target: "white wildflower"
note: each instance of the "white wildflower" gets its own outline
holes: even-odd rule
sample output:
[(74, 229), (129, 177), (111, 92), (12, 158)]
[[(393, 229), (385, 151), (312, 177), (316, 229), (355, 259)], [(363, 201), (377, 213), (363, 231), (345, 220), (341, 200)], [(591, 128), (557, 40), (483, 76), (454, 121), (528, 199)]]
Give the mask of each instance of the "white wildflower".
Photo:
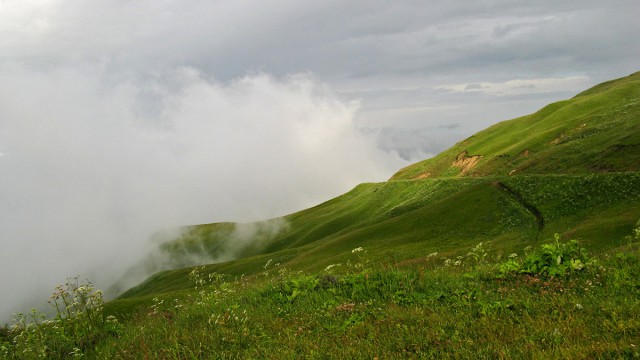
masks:
[(332, 264), (328, 265), (325, 269), (325, 271), (328, 271), (333, 268), (339, 266), (341, 266), (341, 264)]
[(265, 269), (270, 265), (273, 260), (271, 259), (269, 259), (265, 265), (262, 267)]

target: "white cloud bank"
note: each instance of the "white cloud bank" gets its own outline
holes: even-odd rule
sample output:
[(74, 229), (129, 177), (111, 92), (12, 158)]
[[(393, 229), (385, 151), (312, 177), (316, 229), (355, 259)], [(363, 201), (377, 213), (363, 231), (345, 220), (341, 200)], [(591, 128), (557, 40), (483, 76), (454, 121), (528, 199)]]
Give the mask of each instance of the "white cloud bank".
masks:
[(553, 92), (578, 92), (585, 89), (589, 84), (589, 78), (584, 76), (573, 76), (575, 77), (553, 78), (519, 79), (515, 79), (503, 82), (490, 82), (466, 83), (440, 86), (435, 88), (460, 93), (475, 92), (498, 96), (513, 96), (527, 94), (541, 94)]
[[(143, 251), (145, 239), (159, 228), (220, 220), (247, 221), (275, 216), (326, 200), (359, 182), (384, 179), (408, 161), (418, 161), (498, 121), (533, 112), (547, 103), (569, 97), (589, 86), (638, 70), (638, 0), (595, 0), (482, 2), (422, 1), (320, 1), (272, 0), (261, 1), (143, 0), (0, 0), (0, 293), (0, 319), (33, 292), (41, 297), (68, 275), (102, 267), (93, 279), (102, 281)], [(344, 101), (359, 98), (361, 104)], [(367, 129), (364, 135), (354, 124)]]
[(297, 75), (280, 78), (257, 74), (222, 83), (208, 78), (193, 68), (185, 68), (136, 80), (122, 81), (109, 76), (99, 65), (75, 69), (58, 67), (46, 71), (4, 64), (0, 73), (0, 146), (4, 155), (0, 160), (0, 230), (2, 275), (0, 286), (4, 295), (0, 299), (0, 318), (4, 319), (34, 295), (43, 300), (54, 285), (75, 274), (87, 275), (104, 287), (132, 262), (148, 251), (147, 239), (154, 231), (168, 227), (218, 221), (253, 221), (281, 215), (310, 206), (346, 191), (359, 182), (385, 180), (401, 163), (399, 158), (376, 148), (376, 138), (357, 130), (353, 121), (359, 105), (338, 100), (329, 88), (308, 75)]

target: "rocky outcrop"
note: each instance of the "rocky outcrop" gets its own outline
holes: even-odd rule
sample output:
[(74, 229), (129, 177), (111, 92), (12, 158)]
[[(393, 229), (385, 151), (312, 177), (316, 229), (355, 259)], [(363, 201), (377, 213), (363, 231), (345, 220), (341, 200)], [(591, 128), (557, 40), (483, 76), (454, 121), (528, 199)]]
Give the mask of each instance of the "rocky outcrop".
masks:
[(461, 169), (461, 173), (465, 173), (467, 172), (477, 165), (478, 161), (481, 159), (482, 155), (475, 155), (469, 156), (467, 151), (465, 150), (458, 155), (452, 164), (452, 166), (457, 167)]

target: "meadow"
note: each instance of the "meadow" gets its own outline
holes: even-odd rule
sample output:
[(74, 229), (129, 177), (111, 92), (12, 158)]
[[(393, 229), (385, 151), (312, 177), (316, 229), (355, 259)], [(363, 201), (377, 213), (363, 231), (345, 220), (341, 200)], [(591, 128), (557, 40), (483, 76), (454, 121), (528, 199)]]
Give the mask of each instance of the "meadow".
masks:
[(371, 262), (366, 248), (352, 249), (347, 262), (328, 266), (316, 273), (294, 271), (270, 262), (263, 264), (263, 271), (251, 277), (231, 276), (207, 271), (206, 267), (192, 268), (189, 275), (190, 290), (171, 292), (152, 298), (149, 304), (125, 315), (117, 314), (117, 305), (101, 303), (99, 291), (87, 284), (72, 282), (58, 289), (51, 299), (67, 299), (59, 302), (59, 316), (43, 323), (37, 313), (29, 315), (36, 323), (20, 320), (2, 332), (0, 348), (4, 357), (22, 359), (40, 358), (61, 359), (71, 357), (105, 359), (228, 359), (268, 358), (272, 359), (317, 358), (532, 358), (537, 359), (640, 358), (640, 226), (624, 240), (623, 245), (594, 257), (577, 241), (561, 241), (556, 237), (545, 244), (498, 257), (491, 243), (480, 243), (455, 258), (433, 253), (413, 264), (383, 264)]
[[(46, 317), (38, 311), (16, 315), (15, 320), (0, 329), (0, 357), (12, 359), (61, 359), (73, 357), (93, 359), (248, 359), (349, 358), (360, 359), (425, 358), (619, 359), (640, 358), (640, 77), (638, 73), (597, 86), (567, 100), (551, 104), (530, 115), (497, 124), (462, 141), (438, 155), (400, 170), (388, 182), (360, 184), (345, 194), (308, 209), (274, 219), (247, 224), (219, 223), (185, 226), (130, 272), (154, 272), (149, 278), (107, 302), (91, 283), (74, 277), (56, 289), (49, 301), (56, 316)], [(171, 260), (169, 266), (157, 263), (157, 255)]]

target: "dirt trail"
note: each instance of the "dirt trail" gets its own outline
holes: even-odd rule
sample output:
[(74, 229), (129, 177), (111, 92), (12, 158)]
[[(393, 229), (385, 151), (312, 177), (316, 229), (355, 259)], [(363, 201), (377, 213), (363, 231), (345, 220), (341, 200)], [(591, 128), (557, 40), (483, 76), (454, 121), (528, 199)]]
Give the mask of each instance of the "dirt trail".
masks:
[(498, 189), (502, 193), (507, 196), (508, 196), (516, 201), (523, 207), (528, 211), (535, 216), (537, 223), (539, 233), (544, 229), (544, 219), (540, 211), (534, 206), (526, 202), (526, 201), (521, 194), (513, 190), (500, 181), (497, 181), (490, 184)]

